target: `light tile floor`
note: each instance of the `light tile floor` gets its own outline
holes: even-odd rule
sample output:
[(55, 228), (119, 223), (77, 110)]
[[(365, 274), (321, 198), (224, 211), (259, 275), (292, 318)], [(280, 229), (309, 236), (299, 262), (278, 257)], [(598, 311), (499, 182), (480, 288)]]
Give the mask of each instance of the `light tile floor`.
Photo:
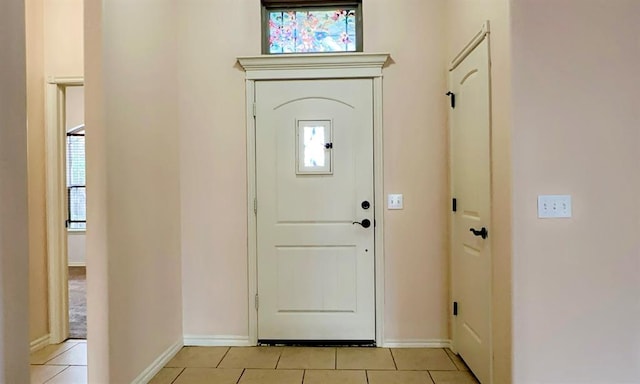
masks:
[[(462, 360), (448, 349), (396, 348), (338, 348), (316, 347), (185, 347), (151, 380), (150, 384), (197, 384), (201, 383), (220, 384), (325, 384), (339, 383), (344, 384), (473, 384), (478, 383)], [(31, 355), (31, 384), (87, 384), (86, 341), (71, 340), (58, 345), (51, 345)]]
[(86, 340), (70, 340), (63, 343), (55, 345), (50, 345), (30, 355), (30, 364), (31, 384), (87, 384), (87, 361)]
[(151, 384), (197, 384), (201, 383), (220, 384), (330, 384), (334, 383), (347, 384), (473, 384), (478, 383), (461, 359), (447, 349), (397, 348), (356, 348), (266, 347), (185, 347), (151, 380)]

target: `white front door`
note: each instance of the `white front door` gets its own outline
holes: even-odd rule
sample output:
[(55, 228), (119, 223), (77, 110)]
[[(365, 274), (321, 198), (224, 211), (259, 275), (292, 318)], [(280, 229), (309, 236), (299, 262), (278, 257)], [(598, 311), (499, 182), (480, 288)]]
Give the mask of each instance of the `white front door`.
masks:
[(307, 80), (257, 81), (255, 89), (256, 111), (256, 143), (258, 310), (258, 340), (263, 341), (289, 341), (342, 340), (373, 341), (375, 337), (374, 257), (373, 103), (373, 79), (341, 79), (337, 80)]
[(452, 263), (453, 299), (457, 306), (457, 314), (454, 318), (454, 347), (482, 383), (490, 383), (491, 351), (491, 283), (490, 176), (490, 97), (488, 43), (486, 37), (450, 74), (450, 87), (455, 96), (455, 108), (451, 109), (452, 195), (456, 200), (456, 210), (453, 214), (452, 225)]

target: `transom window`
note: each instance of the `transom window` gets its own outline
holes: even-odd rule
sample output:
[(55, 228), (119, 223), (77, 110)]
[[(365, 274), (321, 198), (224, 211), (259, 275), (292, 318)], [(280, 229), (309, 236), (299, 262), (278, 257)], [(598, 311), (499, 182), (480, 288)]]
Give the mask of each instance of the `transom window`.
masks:
[(263, 53), (270, 54), (303, 53), (334, 52), (349, 52), (362, 51), (362, 27), (361, 4), (360, 0), (338, 1), (324, 1), (312, 0), (290, 1), (262, 0), (263, 10)]

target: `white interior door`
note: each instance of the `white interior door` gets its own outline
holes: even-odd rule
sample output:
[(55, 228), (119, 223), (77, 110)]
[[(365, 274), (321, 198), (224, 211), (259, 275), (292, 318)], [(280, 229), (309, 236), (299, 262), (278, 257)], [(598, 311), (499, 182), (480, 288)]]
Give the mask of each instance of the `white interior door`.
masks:
[(456, 210), (453, 214), (452, 243), (453, 300), (457, 305), (457, 315), (453, 317), (455, 349), (482, 383), (490, 383), (491, 351), (491, 284), (490, 199), (490, 92), (488, 43), (486, 37), (450, 74), (450, 87), (455, 96), (455, 107), (451, 111), (452, 179), (452, 194), (456, 201)]
[(373, 341), (375, 336), (374, 263), (373, 96), (373, 79), (343, 79), (339, 80), (307, 80), (257, 81), (255, 90), (256, 112), (257, 256), (259, 306), (258, 311), (258, 339), (290, 341), (341, 340)]

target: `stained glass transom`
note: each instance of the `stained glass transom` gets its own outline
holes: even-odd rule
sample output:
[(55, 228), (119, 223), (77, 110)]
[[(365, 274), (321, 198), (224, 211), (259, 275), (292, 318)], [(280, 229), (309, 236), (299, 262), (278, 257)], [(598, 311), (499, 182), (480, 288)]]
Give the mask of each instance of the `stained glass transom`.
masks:
[(295, 10), (281, 11), (269, 10), (268, 15), (269, 28), (268, 35), (269, 53), (275, 54), (282, 53), (327, 52), (348, 52), (357, 50), (356, 15), (356, 9), (335, 9), (331, 10), (323, 9), (321, 10)]

